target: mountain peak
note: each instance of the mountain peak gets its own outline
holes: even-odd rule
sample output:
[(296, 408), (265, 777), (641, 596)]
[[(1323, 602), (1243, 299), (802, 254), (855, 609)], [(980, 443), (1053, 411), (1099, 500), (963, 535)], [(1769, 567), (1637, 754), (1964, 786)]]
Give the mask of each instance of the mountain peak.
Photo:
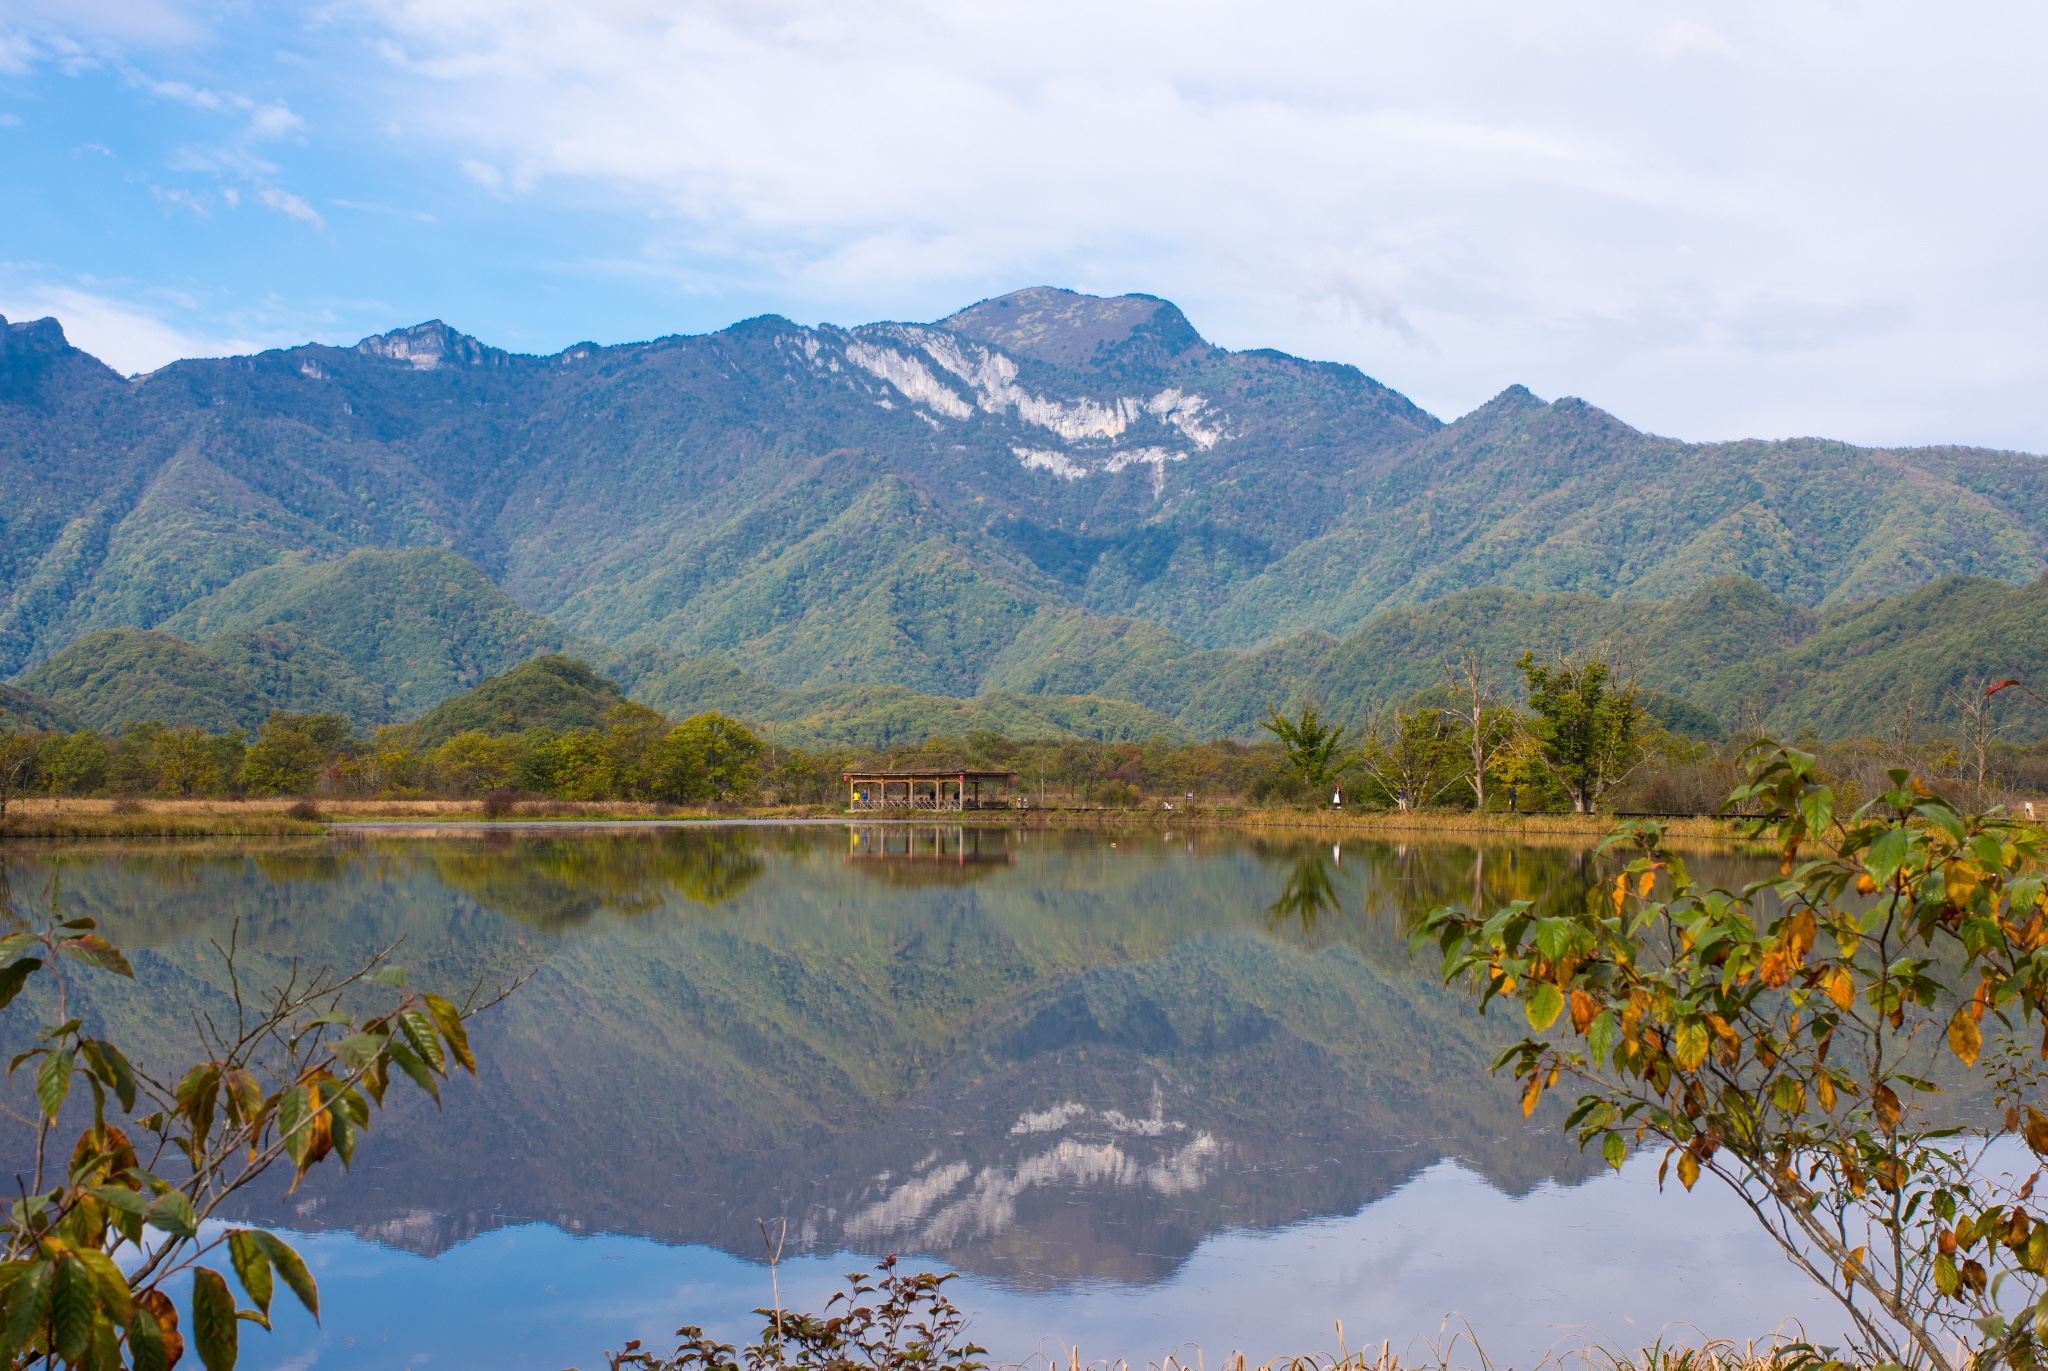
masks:
[(66, 351), (70, 346), (59, 321), (54, 317), (12, 322), (0, 314), (0, 356), (37, 354), (52, 355)]
[(1208, 346), (1176, 306), (1157, 297), (1139, 294), (1102, 297), (1041, 285), (985, 300), (940, 320), (937, 326), (1015, 354), (1071, 369), (1095, 367), (1143, 334), (1170, 355)]
[(445, 365), (456, 366), (504, 365), (511, 355), (489, 346), (434, 319), (420, 324), (364, 338), (356, 346), (356, 351), (365, 355), (407, 362), (416, 369), (427, 370)]

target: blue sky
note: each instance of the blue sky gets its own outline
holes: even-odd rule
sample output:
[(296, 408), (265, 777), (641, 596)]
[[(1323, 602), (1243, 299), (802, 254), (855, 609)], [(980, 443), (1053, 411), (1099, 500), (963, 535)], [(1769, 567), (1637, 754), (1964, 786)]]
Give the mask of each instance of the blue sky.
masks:
[(1868, 442), (1975, 442), (2048, 451), (2044, 336), (2041, 12), (1996, 0), (1956, 13), (1874, 0), (1611, 4), (1457, 0), (1437, 4), (953, 3), (936, 0), (338, 0), (260, 5), (158, 0), (0, 0), (0, 313), (59, 316), (75, 340), (127, 372), (186, 356), (360, 336), (432, 317), (521, 351), (703, 331), (767, 310), (809, 322), (936, 317), (990, 294), (1039, 283), (1171, 297), (1213, 341), (1351, 361), (1448, 417), (1519, 381), (1544, 395), (1579, 394), (1641, 426), (1694, 439), (1816, 433)]

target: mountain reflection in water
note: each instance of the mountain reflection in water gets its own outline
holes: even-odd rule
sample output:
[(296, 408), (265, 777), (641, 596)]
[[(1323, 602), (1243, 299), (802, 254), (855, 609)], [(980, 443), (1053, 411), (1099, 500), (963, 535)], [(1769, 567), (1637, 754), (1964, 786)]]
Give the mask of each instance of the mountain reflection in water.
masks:
[[(1274, 842), (1142, 832), (1069, 834), (918, 824), (39, 849), (11, 854), (6, 873), (17, 901), (34, 905), (60, 869), (66, 912), (92, 914), (135, 958), (138, 984), (91, 977), (88, 1012), (148, 1062), (184, 1056), (191, 1015), (230, 1004), (216, 943), (239, 938), (245, 983), (299, 962), (343, 964), (400, 937), (414, 984), (460, 989), (535, 974), (474, 1031), (483, 1079), (448, 1089), (445, 1111), (410, 1095), (374, 1124), (351, 1177), (325, 1166), (290, 1197), (269, 1181), (242, 1217), (300, 1228), (331, 1227), (431, 1255), (486, 1229), (539, 1220), (573, 1233), (617, 1232), (759, 1256), (759, 1219), (788, 1218), (793, 1249), (922, 1253), (1025, 1290), (1165, 1279), (1211, 1234), (1351, 1214), (1448, 1156), (1510, 1195), (1592, 1174), (1547, 1103), (1529, 1126), (1486, 1064), (1515, 1024), (1477, 1017), (1404, 950), (1409, 921), (1441, 901), (1582, 900), (1598, 874), (1575, 850)], [(22, 1166), (28, 1139), (9, 1137), (10, 1163)]]

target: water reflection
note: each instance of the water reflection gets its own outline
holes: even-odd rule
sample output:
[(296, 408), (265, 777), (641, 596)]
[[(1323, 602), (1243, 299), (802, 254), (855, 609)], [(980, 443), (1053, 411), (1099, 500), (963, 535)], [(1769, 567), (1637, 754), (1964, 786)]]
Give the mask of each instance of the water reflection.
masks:
[(62, 871), (67, 901), (136, 952), (139, 982), (88, 986), (89, 1007), (152, 1062), (177, 1055), (192, 1015), (224, 1007), (227, 979), (211, 944), (237, 929), (254, 978), (292, 961), (344, 963), (400, 936), (416, 983), (458, 986), (537, 973), (476, 1031), (483, 1082), (449, 1091), (445, 1113), (410, 1098), (377, 1124), (350, 1178), (317, 1172), (290, 1198), (280, 1182), (248, 1201), (248, 1218), (351, 1232), (429, 1254), (501, 1225), (540, 1221), (573, 1233), (614, 1232), (758, 1255), (757, 1219), (786, 1216), (799, 1249), (922, 1252), (1025, 1291), (1169, 1278), (1209, 1235), (1353, 1213), (1449, 1156), (1510, 1195), (1595, 1169), (1559, 1137), (1548, 1104), (1530, 1126), (1485, 1065), (1515, 1025), (1478, 1018), (1405, 955), (1407, 922), (1445, 900), (1583, 900), (1598, 874), (1578, 852), (1387, 844), (1260, 844), (1222, 837), (1029, 833), (945, 825), (727, 830), (45, 850), (11, 861), (18, 896)]
[(1016, 865), (1015, 834), (1009, 830), (957, 825), (856, 825), (848, 828), (845, 863), (849, 868), (899, 884), (960, 884), (981, 878), (998, 869)]
[(441, 886), (469, 895), (485, 908), (540, 930), (558, 932), (580, 925), (606, 912), (635, 919), (672, 906), (674, 897), (708, 908), (738, 897), (764, 870), (754, 834), (744, 830), (708, 830), (636, 835), (607, 833), (535, 838), (496, 833), (475, 842), (427, 843), (408, 853), (409, 860), (426, 864)]

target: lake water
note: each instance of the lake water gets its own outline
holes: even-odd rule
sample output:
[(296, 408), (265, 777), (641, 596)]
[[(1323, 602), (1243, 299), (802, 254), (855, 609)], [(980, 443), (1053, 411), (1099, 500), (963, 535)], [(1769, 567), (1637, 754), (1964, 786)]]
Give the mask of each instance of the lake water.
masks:
[[(785, 1306), (811, 1308), (876, 1254), (962, 1274), (949, 1288), (997, 1360), (1202, 1357), (1336, 1350), (1339, 1319), (1348, 1345), (1425, 1343), (1468, 1327), (1496, 1364), (1525, 1365), (1582, 1336), (1633, 1347), (1659, 1336), (1761, 1337), (1795, 1317), (1819, 1335), (1836, 1324), (1726, 1195), (1657, 1191), (1654, 1156), (1608, 1174), (1558, 1134), (1562, 1106), (1522, 1121), (1512, 1084), (1485, 1069), (1515, 1024), (1478, 1016), (1405, 953), (1406, 922), (1438, 902), (1583, 899), (1598, 869), (1572, 849), (1275, 842), (1211, 833), (1045, 833), (925, 825), (823, 826), (416, 837), (365, 831), (320, 841), (8, 849), (5, 872), (16, 904), (36, 907), (58, 873), (66, 912), (92, 914), (134, 957), (137, 985), (96, 977), (87, 1012), (146, 1060), (188, 1059), (191, 1015), (229, 1003), (219, 944), (237, 939), (245, 981), (280, 975), (292, 963), (345, 965), (398, 938), (414, 985), (453, 990), (532, 977), (473, 1030), (482, 1078), (448, 1088), (444, 1110), (401, 1090), (360, 1147), (352, 1176), (325, 1164), (293, 1196), (269, 1177), (241, 1217), (296, 1231), (323, 1287), (324, 1325), (294, 1313), (244, 1338), (244, 1367), (601, 1367), (603, 1349), (693, 1323), (738, 1341), (772, 1297), (761, 1224), (788, 1237), (778, 1274)], [(1736, 884), (1755, 869), (1737, 857), (1695, 859), (1695, 873)], [(27, 994), (9, 1014), (14, 1038), (40, 1004)]]

